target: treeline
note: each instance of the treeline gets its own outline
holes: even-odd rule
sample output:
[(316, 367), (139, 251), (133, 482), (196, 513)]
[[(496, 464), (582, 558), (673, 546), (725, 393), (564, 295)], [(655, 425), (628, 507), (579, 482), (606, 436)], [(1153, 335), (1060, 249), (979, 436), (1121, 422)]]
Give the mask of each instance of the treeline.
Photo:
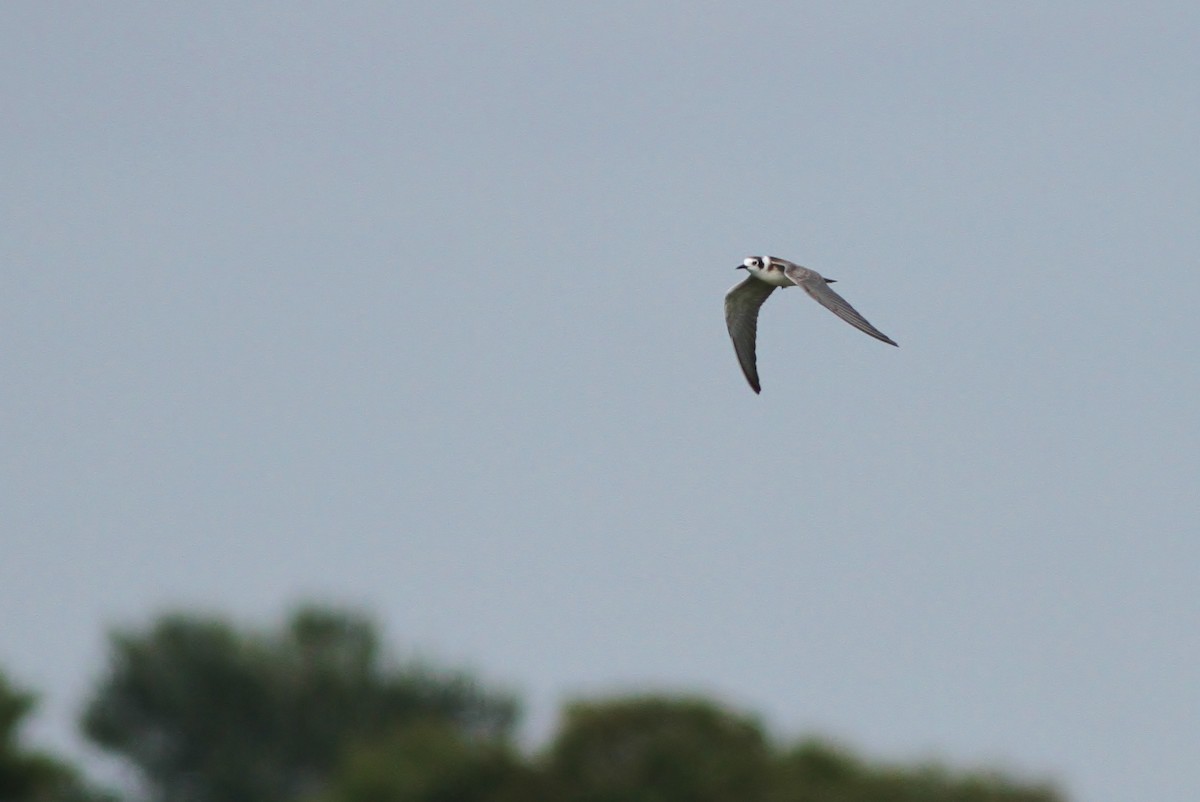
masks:
[[(147, 630), (113, 633), (109, 661), (82, 714), (82, 729), (90, 742), (126, 760), (139, 778), (139, 791), (125, 791), (125, 799), (171, 802), (1062, 802), (1055, 788), (986, 772), (956, 772), (937, 765), (879, 765), (819, 739), (780, 743), (753, 717), (700, 697), (640, 696), (584, 700), (569, 704), (551, 741), (535, 753), (520, 749), (513, 738), (519, 707), (512, 694), (483, 685), (470, 675), (414, 660), (398, 661), (382, 650), (376, 626), (361, 614), (310, 607), (297, 612), (279, 631), (250, 631), (216, 618), (182, 614), (163, 616)], [(35, 699), (0, 675), (0, 802), (125, 802), (118, 793), (94, 788), (67, 762), (22, 746), (18, 728), (31, 711)]]

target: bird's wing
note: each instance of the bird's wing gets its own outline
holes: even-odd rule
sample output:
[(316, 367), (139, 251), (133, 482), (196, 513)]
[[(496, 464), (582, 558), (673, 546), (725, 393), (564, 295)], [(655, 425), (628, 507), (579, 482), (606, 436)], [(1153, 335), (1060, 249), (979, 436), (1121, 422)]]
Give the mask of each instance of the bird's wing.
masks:
[(776, 287), (751, 276), (730, 289), (725, 298), (725, 313), (727, 325), (741, 368), (752, 389), (757, 393), (761, 392), (756, 366), (756, 338), (758, 313), (761, 306)]
[(810, 271), (801, 272), (803, 268), (796, 270), (786, 268), (785, 273), (804, 289), (808, 295), (842, 319), (851, 325), (875, 338), (897, 347), (896, 342), (891, 339), (873, 326), (863, 317), (843, 298), (836, 292), (830, 288), (826, 280)]

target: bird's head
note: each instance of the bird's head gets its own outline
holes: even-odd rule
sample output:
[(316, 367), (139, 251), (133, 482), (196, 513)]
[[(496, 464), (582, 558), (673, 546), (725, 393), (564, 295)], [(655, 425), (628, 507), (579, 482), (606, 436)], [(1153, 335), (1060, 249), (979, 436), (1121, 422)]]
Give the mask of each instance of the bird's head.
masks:
[(769, 257), (753, 256), (745, 258), (743, 263), (734, 269), (744, 269), (753, 274), (757, 274), (766, 268), (769, 263)]

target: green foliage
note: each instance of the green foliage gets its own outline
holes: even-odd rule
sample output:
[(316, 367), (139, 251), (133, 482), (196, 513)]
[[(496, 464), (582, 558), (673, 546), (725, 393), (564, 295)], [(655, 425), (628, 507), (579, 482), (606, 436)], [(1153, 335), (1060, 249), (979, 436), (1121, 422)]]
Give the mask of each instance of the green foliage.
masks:
[(575, 704), (567, 709), (565, 725), (550, 747), (546, 768), (556, 800), (575, 802), (697, 802), (731, 800), (742, 802), (1056, 802), (1060, 799), (1050, 788), (1022, 785), (995, 775), (975, 774), (955, 775), (937, 766), (895, 767), (869, 764), (843, 750), (812, 739), (783, 750), (770, 744), (757, 722), (702, 699), (651, 697), (637, 697)]
[(771, 757), (765, 735), (756, 721), (730, 712), (707, 700), (686, 698), (640, 697), (610, 701), (572, 704), (566, 712), (565, 725), (550, 749), (548, 770), (557, 799), (581, 802), (669, 802), (676, 800), (695, 802), (737, 800), (752, 802), (765, 798)]
[(22, 749), (17, 735), (24, 720), (32, 711), (35, 703), (33, 695), (18, 689), (11, 684), (4, 673), (0, 670), (0, 799), (4, 802), (99, 802), (111, 798), (86, 787), (75, 770), (63, 762), (44, 753)]
[(313, 802), (528, 802), (537, 794), (537, 776), (505, 743), (468, 737), (441, 722), (428, 721), (400, 729), (384, 737), (356, 745), (347, 752), (326, 793)]
[(432, 670), (418, 663), (397, 667), (384, 664), (373, 624), (354, 614), (311, 608), (298, 612), (280, 634), (239, 631), (221, 620), (180, 615), (164, 616), (147, 632), (114, 634), (110, 669), (92, 697), (84, 716), (84, 731), (95, 743), (125, 756), (140, 769), (157, 799), (169, 802), (284, 802), (322, 790), (346, 746), (382, 736), (415, 721), (433, 720), (477, 737), (494, 738), (508, 734), (515, 717), (515, 703), (507, 697), (481, 691), (466, 675)]
[(1057, 802), (1060, 798), (1051, 788), (1038, 786), (1022, 785), (993, 774), (954, 774), (939, 766), (893, 767), (867, 764), (846, 751), (816, 740), (808, 740), (780, 755), (775, 765), (775, 776), (769, 802)]
[[(396, 665), (383, 660), (374, 625), (357, 615), (312, 608), (300, 611), (278, 632), (242, 631), (218, 619), (173, 615), (159, 619), (148, 631), (114, 634), (110, 668), (90, 700), (83, 723), (93, 741), (128, 758), (141, 771), (152, 799), (162, 802), (728, 802), (1062, 802), (1055, 790), (991, 774), (954, 772), (932, 765), (894, 766), (867, 761), (816, 739), (782, 746), (769, 737), (756, 719), (700, 697), (640, 696), (575, 702), (567, 707), (561, 728), (541, 755), (526, 756), (511, 746), (514, 701), (480, 689), (468, 676), (415, 663)], [(0, 781), (56, 771), (54, 761), (12, 763), (11, 732), (30, 705), (26, 696), (0, 693)], [(17, 795), (20, 802), (67, 802), (68, 797)], [(0, 802), (9, 802), (9, 792), (0, 786)]]

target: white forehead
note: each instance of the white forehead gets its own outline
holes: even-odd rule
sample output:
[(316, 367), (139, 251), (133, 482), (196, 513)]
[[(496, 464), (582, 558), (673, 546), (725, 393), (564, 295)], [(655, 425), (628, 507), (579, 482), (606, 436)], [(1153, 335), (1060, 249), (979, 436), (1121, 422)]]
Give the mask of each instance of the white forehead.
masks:
[(750, 267), (762, 263), (762, 257), (751, 256), (744, 259), (743, 266)]

